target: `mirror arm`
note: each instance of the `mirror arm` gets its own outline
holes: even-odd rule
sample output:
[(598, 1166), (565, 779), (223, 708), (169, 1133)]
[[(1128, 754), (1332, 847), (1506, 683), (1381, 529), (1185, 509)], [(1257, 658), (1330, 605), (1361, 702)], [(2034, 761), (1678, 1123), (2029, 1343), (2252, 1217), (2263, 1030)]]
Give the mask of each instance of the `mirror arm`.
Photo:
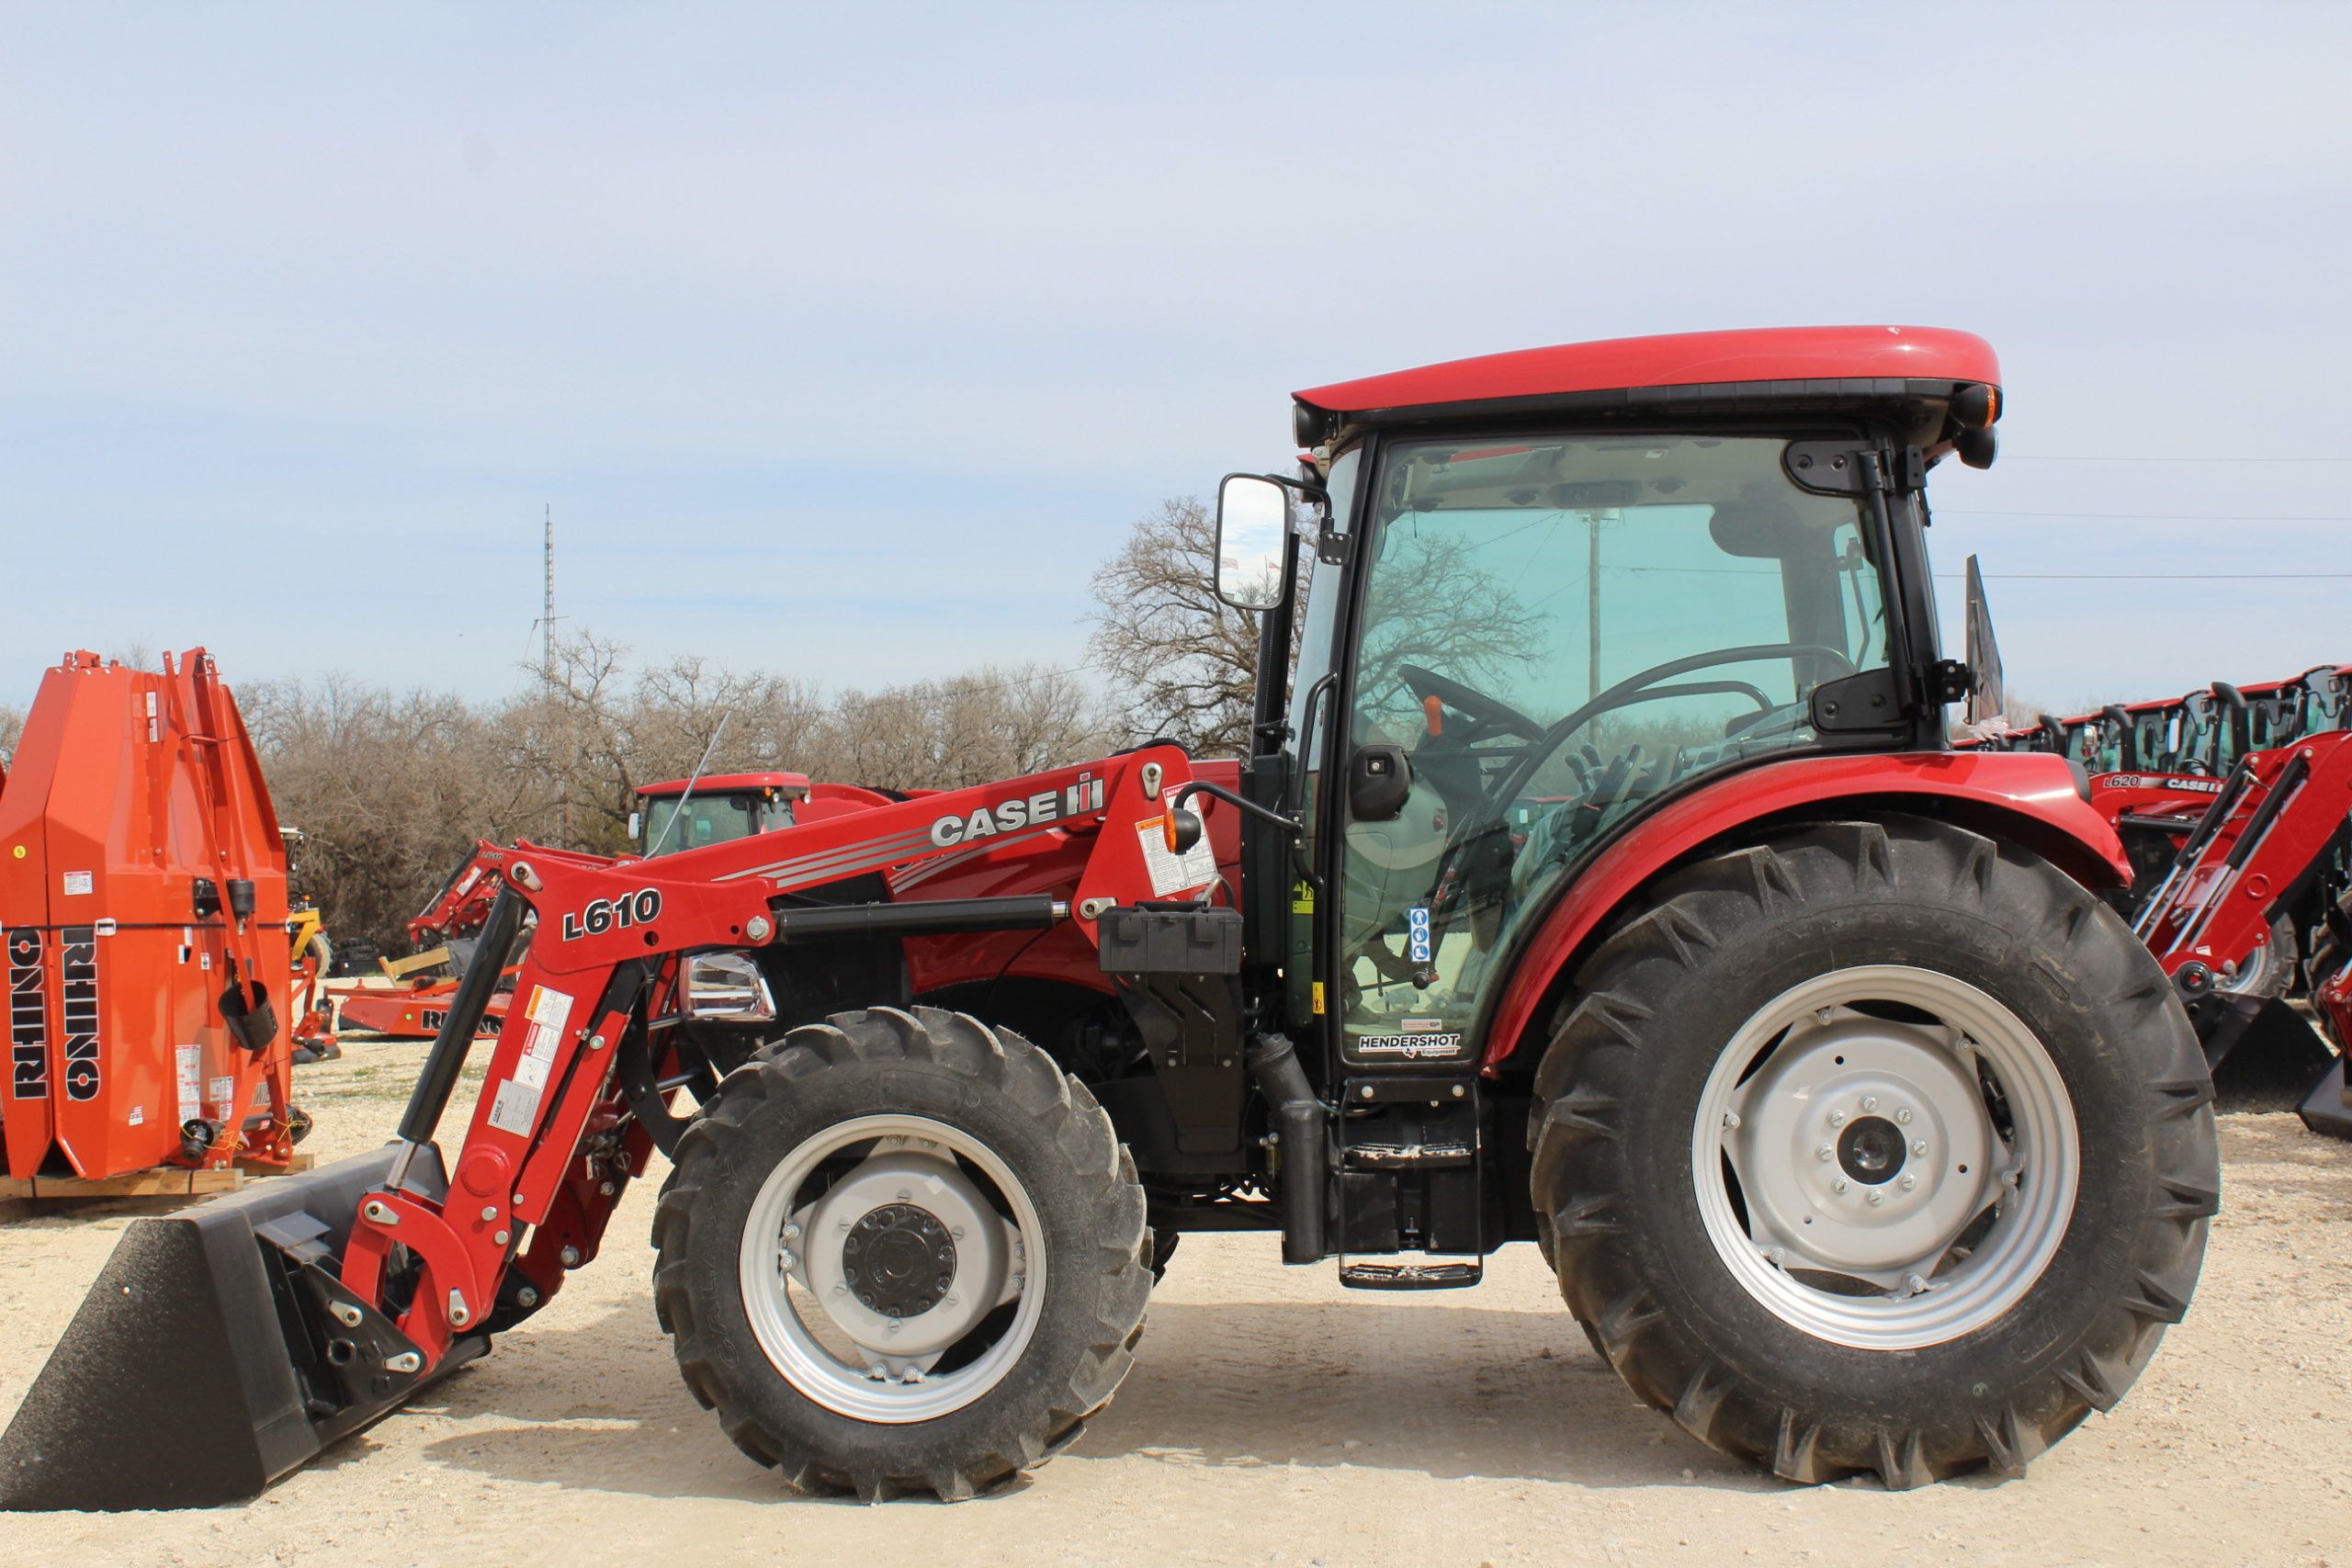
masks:
[(1223, 786), (1204, 780), (1194, 780), (1182, 786), (1170, 800), (1170, 810), (1182, 809), (1193, 795), (1205, 794), (1228, 804), (1244, 812), (1282, 829), (1295, 840), (1304, 835), (1305, 829), (1299, 821), (1262, 807)]

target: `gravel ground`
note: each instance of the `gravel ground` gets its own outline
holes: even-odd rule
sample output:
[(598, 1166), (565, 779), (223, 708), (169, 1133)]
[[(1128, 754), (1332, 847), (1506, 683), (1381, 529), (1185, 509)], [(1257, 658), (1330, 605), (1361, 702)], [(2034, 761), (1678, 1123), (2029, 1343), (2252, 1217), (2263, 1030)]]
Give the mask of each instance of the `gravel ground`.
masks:
[[(2290, 1113), (2241, 1110), (2222, 1118), (2226, 1196), (2194, 1309), (2120, 1407), (2092, 1420), (2016, 1483), (1973, 1479), (1893, 1495), (1868, 1482), (1792, 1488), (1713, 1455), (1634, 1401), (1587, 1348), (1531, 1246), (1506, 1248), (1478, 1290), (1401, 1298), (1340, 1290), (1329, 1269), (1283, 1269), (1260, 1236), (1187, 1237), (1157, 1296), (1136, 1371), (1078, 1445), (1031, 1479), (967, 1506), (908, 1501), (876, 1508), (795, 1495), (734, 1450), (681, 1385), (650, 1307), (648, 1227), (657, 1179), (631, 1190), (600, 1259), (489, 1357), (247, 1506), (182, 1514), (15, 1516), (0, 1521), (0, 1563), (637, 1563), (834, 1562), (1316, 1565), (1715, 1562), (2335, 1564), (2352, 1568), (2352, 1147), (2309, 1136)], [(0, 1216), (0, 1415), (12, 1412), (137, 1205)], [(322, 1161), (379, 1144), (395, 1122), (423, 1044), (375, 1043), (297, 1075)]]

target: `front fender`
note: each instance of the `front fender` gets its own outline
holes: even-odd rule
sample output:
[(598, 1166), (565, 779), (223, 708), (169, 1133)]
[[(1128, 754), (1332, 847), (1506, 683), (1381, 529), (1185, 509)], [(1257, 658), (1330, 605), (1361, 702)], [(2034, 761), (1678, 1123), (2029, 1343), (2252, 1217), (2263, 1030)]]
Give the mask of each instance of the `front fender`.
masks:
[(1490, 1073), (1516, 1051), (1525, 1030), (1563, 971), (1607, 919), (1657, 874), (1738, 828), (1765, 819), (1836, 804), (1858, 812), (1939, 803), (1934, 813), (1974, 829), (2010, 836), (2093, 888), (2128, 886), (2132, 868), (2109, 820), (2081, 798), (2073, 769), (2065, 759), (2050, 753), (1951, 751), (1785, 760), (1733, 774), (1692, 791), (1638, 823), (1567, 886), (1526, 941), (1488, 1022), (1482, 1067)]

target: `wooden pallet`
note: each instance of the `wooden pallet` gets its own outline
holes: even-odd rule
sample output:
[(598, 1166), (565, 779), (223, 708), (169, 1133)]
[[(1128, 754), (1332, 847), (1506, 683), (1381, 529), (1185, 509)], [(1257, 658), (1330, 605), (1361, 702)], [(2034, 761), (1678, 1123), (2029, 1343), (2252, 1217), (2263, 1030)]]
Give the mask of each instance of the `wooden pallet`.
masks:
[(35, 1177), (28, 1179), (0, 1178), (0, 1201), (39, 1199), (201, 1196), (240, 1190), (248, 1178), (296, 1173), (313, 1168), (315, 1157), (297, 1152), (286, 1168), (241, 1161), (232, 1168), (198, 1169), (159, 1168), (99, 1179)]

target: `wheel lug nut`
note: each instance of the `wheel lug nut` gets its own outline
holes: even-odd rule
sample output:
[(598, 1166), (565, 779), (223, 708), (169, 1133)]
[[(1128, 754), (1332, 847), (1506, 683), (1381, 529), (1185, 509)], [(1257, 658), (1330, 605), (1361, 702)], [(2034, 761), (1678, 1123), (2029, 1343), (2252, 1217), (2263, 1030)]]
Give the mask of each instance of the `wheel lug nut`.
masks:
[(1847, 1179), (1841, 1177), (1836, 1179), (1833, 1184), (1833, 1190), (1838, 1193), (1842, 1194), (1848, 1190), (1850, 1184)]
[(1899, 1186), (1907, 1190), (1916, 1187), (1917, 1181), (1916, 1175), (1906, 1173), (1899, 1178)]
[(1928, 1281), (1918, 1274), (1915, 1272), (1905, 1275), (1905, 1289), (1914, 1294), (1924, 1292), (1928, 1288)]
[(1725, 1129), (1737, 1129), (1741, 1124), (1741, 1119), (1736, 1111), (1726, 1110), (1723, 1114), (1722, 1122)]
[(1894, 1120), (1899, 1123), (1907, 1125), (1914, 1120), (1914, 1112), (1907, 1107), (1898, 1109), (1895, 1113)]
[(788, 1224), (784, 1226), (782, 1234), (784, 1238), (788, 1241), (797, 1239), (801, 1234), (801, 1228), (796, 1224)]
[(1873, 1189), (1867, 1196), (1867, 1201), (1873, 1206), (1883, 1204), (1884, 1201), (1884, 1193), (1881, 1190)]
[(1860, 1102), (1860, 1109), (1866, 1112), (1875, 1111), (1879, 1102), (1876, 1096), (1865, 1096)]
[(797, 1266), (797, 1260), (794, 1253), (786, 1249), (779, 1251), (779, 1266), (785, 1269), (791, 1269)]
[(1923, 1140), (1916, 1140), (1911, 1146), (1912, 1155), (1923, 1156), (1928, 1153), (1928, 1144)]
[(1848, 1114), (1841, 1110), (1831, 1111), (1828, 1117), (1828, 1122), (1831, 1126), (1836, 1127), (1844, 1125), (1848, 1120)]
[(1815, 1014), (1816, 1023), (1826, 1026), (1831, 1021), (1833, 1014), (1833, 1010), (1826, 1007), (1818, 1010)]
[(1834, 1156), (1834, 1148), (1830, 1145), (1826, 1144), (1817, 1147), (1816, 1152), (1817, 1158), (1822, 1161), (1830, 1161)]

